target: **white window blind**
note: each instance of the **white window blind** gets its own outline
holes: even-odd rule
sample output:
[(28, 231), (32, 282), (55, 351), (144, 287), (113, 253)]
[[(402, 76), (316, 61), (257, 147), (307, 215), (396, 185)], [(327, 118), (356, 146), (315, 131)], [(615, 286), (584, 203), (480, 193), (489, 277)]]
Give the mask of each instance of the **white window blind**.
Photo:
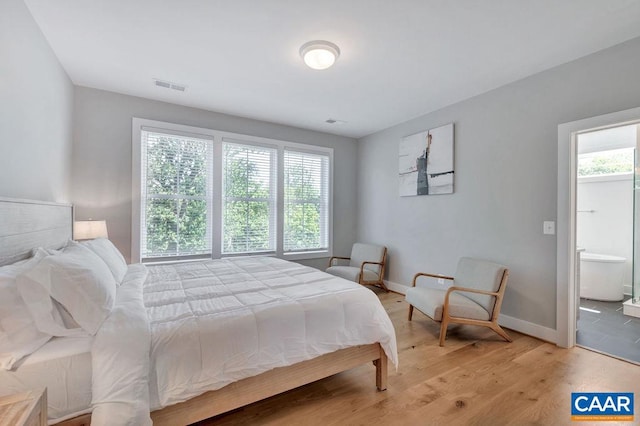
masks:
[(276, 252), (276, 161), (277, 149), (225, 141), (223, 145), (223, 211), (222, 254), (252, 253), (259, 252)]
[(212, 152), (212, 140), (176, 134), (166, 133), (143, 128), (141, 132), (141, 241), (140, 247), (142, 260), (154, 260), (167, 257), (171, 258), (210, 255), (212, 251), (211, 242), (211, 214), (213, 157)]
[(290, 252), (327, 250), (329, 245), (329, 156), (324, 154), (310, 153), (285, 149), (284, 154), (284, 227), (283, 252)]

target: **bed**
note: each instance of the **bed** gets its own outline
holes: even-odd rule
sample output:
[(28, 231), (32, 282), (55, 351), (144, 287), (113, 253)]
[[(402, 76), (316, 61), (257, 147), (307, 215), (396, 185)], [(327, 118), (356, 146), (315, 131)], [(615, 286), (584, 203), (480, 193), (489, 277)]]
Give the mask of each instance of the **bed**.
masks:
[[(117, 291), (114, 308), (92, 338), (68, 337), (55, 338), (21, 361), (14, 370), (0, 373), (0, 390), (8, 392), (6, 384), (13, 380), (12, 388), (49, 386), (50, 421), (65, 425), (89, 424), (92, 415), (95, 424), (113, 423), (115, 411), (125, 419), (129, 410), (148, 410), (154, 425), (190, 424), (369, 362), (375, 364), (375, 382), (379, 390), (386, 390), (388, 358), (397, 365), (397, 352), (393, 327), (376, 296), (366, 288), (301, 265), (270, 257), (248, 257), (156, 266), (130, 265)], [(72, 206), (7, 199), (0, 201), (0, 266), (28, 257), (34, 247), (60, 248), (71, 237)], [(64, 379), (52, 378), (38, 382), (39, 370), (59, 371)], [(146, 405), (126, 408), (121, 402), (127, 398), (146, 400)], [(89, 385), (93, 405), (77, 395), (87, 394)], [(135, 329), (139, 335), (126, 334)]]

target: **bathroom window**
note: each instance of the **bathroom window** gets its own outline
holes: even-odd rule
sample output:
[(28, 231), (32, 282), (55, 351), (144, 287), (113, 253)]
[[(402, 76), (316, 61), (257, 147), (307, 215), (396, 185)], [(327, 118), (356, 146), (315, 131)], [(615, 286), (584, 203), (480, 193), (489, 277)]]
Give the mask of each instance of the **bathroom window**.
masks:
[(634, 161), (634, 148), (619, 149), (589, 153), (579, 155), (578, 162), (578, 177), (610, 175), (633, 173)]

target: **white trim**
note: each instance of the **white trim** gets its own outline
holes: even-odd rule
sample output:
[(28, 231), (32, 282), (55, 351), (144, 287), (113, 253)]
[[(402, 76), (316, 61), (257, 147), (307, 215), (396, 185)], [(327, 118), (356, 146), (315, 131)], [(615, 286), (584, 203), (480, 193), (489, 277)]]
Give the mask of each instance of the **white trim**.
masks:
[(563, 347), (571, 347), (575, 346), (576, 330), (576, 255), (576, 162), (577, 158), (576, 135), (579, 133), (637, 123), (640, 116), (640, 107), (558, 125), (558, 171), (557, 194), (557, 275), (556, 290), (557, 306), (556, 317), (557, 345)]
[(384, 280), (384, 282), (388, 289), (397, 293), (404, 294), (406, 294), (406, 290), (411, 287), (401, 284), (386, 280)]
[(506, 315), (500, 314), (498, 321), (499, 324), (504, 327), (509, 329), (553, 343), (557, 343), (558, 335), (557, 330)]
[(133, 117), (132, 124), (132, 141), (131, 145), (132, 149), (132, 193), (131, 236), (131, 248), (130, 259), (133, 264), (141, 262), (141, 212), (140, 208), (141, 194), (141, 175), (142, 171), (141, 162), (141, 142), (142, 124), (140, 120)]
[(283, 178), (284, 156), (284, 150), (288, 148), (295, 151), (327, 155), (329, 159), (329, 187), (328, 250), (288, 253), (283, 253), (282, 246), (283, 218), (284, 206), (282, 196), (277, 196), (276, 243), (276, 253), (278, 257), (294, 260), (321, 258), (333, 256), (333, 201), (334, 149), (326, 147), (240, 134), (167, 122), (132, 117), (132, 206), (131, 229), (131, 263), (140, 263), (140, 247), (141, 231), (140, 227), (141, 149), (141, 131), (145, 129), (161, 132), (168, 132), (213, 140), (213, 169), (212, 236), (212, 258), (221, 258), (222, 240), (222, 173), (222, 164), (223, 158), (222, 145), (224, 141), (234, 143), (274, 148), (278, 151), (276, 156), (278, 180), (277, 185), (277, 194), (283, 194), (284, 184)]

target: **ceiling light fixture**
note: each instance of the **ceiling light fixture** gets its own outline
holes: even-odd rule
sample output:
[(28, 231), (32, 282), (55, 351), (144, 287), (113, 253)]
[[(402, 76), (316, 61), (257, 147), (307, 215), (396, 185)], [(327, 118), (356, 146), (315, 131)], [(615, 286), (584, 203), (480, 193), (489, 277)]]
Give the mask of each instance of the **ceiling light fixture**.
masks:
[(300, 54), (306, 65), (313, 69), (320, 70), (326, 69), (332, 66), (340, 55), (340, 49), (333, 43), (321, 40), (316, 40), (305, 43), (300, 49)]

